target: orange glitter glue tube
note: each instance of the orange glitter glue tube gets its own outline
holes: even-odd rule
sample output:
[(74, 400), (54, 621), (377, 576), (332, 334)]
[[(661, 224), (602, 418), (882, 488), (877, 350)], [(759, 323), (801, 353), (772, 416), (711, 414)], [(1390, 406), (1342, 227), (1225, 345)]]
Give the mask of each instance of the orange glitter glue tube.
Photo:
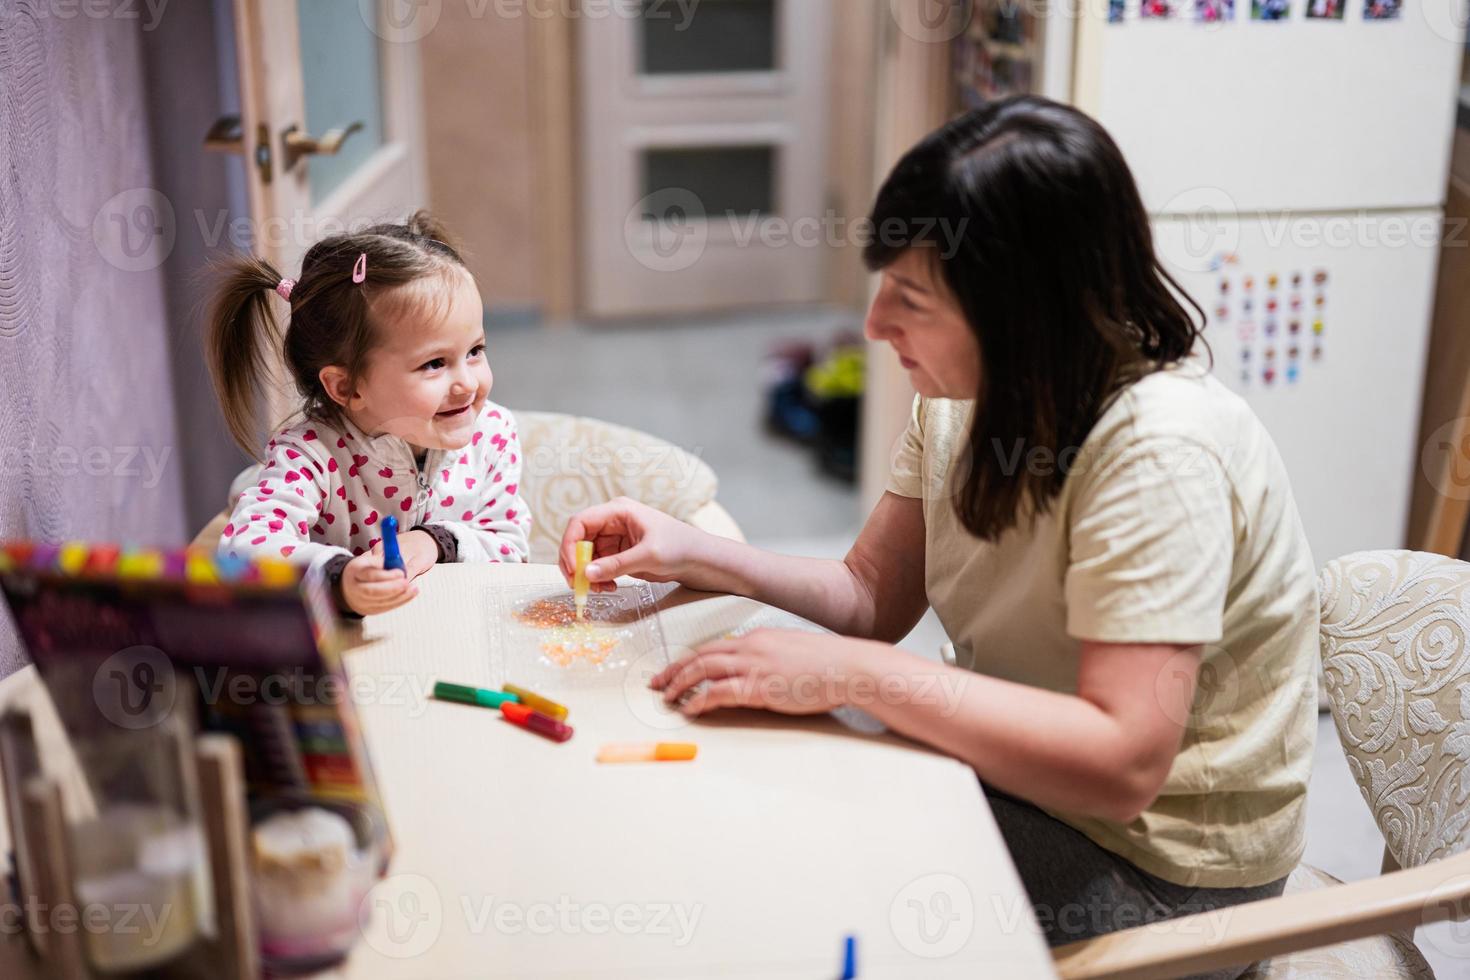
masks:
[(577, 542), (575, 555), (574, 598), (577, 620), (581, 622), (585, 617), (585, 610), (590, 586), (586, 574), (586, 568), (593, 558), (594, 546), (591, 540)]
[(557, 742), (565, 742), (573, 736), (573, 729), (565, 724), (538, 712), (523, 704), (505, 701), (500, 707), (504, 717), (510, 722)]
[(637, 744), (614, 743), (601, 746), (595, 761), (606, 764), (646, 762), (693, 761), (698, 753), (698, 746), (690, 743), (675, 743)]
[(542, 714), (556, 721), (565, 721), (568, 715), (568, 708), (560, 704), (526, 689), (513, 684), (503, 684), (502, 689), (505, 693), (516, 696), (521, 703)]

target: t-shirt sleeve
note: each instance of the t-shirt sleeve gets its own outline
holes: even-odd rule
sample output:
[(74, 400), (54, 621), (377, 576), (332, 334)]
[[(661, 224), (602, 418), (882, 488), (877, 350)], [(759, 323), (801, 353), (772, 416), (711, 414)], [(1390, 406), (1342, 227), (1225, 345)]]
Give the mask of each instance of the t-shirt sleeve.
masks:
[(1064, 584), (1068, 633), (1077, 639), (1110, 642), (1200, 644), (1220, 641), (1235, 544), (1231, 483), (1218, 457), (1206, 447), (1182, 437), (1160, 437), (1136, 443), (1079, 476), (1078, 490), (1069, 508), (1069, 561)]
[(903, 497), (918, 498), (923, 497), (923, 456), (924, 442), (922, 397), (915, 396), (909, 424), (894, 447), (886, 490)]

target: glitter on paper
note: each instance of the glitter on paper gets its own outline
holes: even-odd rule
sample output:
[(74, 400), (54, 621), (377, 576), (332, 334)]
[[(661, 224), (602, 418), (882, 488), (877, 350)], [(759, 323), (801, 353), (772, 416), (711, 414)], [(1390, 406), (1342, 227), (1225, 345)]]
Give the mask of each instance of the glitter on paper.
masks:
[(611, 627), (600, 619), (613, 610), (601, 608), (603, 604), (589, 602), (585, 620), (577, 620), (574, 602), (567, 596), (537, 599), (515, 612), (515, 617), (521, 624), (544, 633), (538, 644), (542, 653), (552, 664), (565, 668), (580, 664), (601, 667), (621, 646), (628, 630)]

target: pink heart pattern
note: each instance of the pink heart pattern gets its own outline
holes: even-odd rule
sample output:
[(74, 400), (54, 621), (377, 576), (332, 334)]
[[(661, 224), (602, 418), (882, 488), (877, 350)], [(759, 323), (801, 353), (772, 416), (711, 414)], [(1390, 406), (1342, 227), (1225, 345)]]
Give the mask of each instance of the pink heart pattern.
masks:
[[(427, 471), (440, 479), (430, 486), (420, 475), (420, 492), (395, 480), (406, 469), (419, 473), (398, 448), (374, 438), (369, 444), (376, 457), (357, 451), (352, 434), (340, 431), (321, 433), (314, 428), (288, 428), (269, 441), (266, 464), (253, 491), (242, 496), (221, 535), (243, 558), (262, 546), (270, 554), (304, 561), (315, 555), (305, 544), (341, 547), (356, 555), (366, 553), (379, 539), (370, 534), (394, 502), (405, 520), (456, 521), (478, 528), (493, 556), (477, 551), (480, 560), (525, 561), (525, 537), (530, 517), (519, 497), (520, 458), (512, 449), (519, 438), (505, 413), (493, 407), (482, 414), (466, 448), (454, 455), (432, 455), (439, 468)], [(423, 509), (423, 517), (411, 516), (417, 506)], [(306, 448), (316, 441), (322, 448)], [(288, 486), (295, 493), (282, 495)], [(248, 525), (254, 534), (242, 533)]]

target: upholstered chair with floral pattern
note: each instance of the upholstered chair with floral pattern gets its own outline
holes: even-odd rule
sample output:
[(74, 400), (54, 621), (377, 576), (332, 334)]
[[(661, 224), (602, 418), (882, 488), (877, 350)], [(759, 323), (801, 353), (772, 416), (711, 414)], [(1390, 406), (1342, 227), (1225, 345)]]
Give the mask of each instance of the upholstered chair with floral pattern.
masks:
[(1382, 876), (1346, 884), (1304, 863), (1293, 872), (1283, 897), (1104, 936), (1053, 951), (1063, 978), (1167, 978), (1253, 963), (1246, 980), (1285, 978), (1433, 978), (1433, 972), (1412, 940), (1415, 927), (1444, 919), (1470, 919), (1470, 666), (1470, 564), (1435, 555), (1402, 550), (1357, 553), (1327, 563), (1320, 576), (1321, 652), (1325, 690), (1348, 765), (1386, 842)]

